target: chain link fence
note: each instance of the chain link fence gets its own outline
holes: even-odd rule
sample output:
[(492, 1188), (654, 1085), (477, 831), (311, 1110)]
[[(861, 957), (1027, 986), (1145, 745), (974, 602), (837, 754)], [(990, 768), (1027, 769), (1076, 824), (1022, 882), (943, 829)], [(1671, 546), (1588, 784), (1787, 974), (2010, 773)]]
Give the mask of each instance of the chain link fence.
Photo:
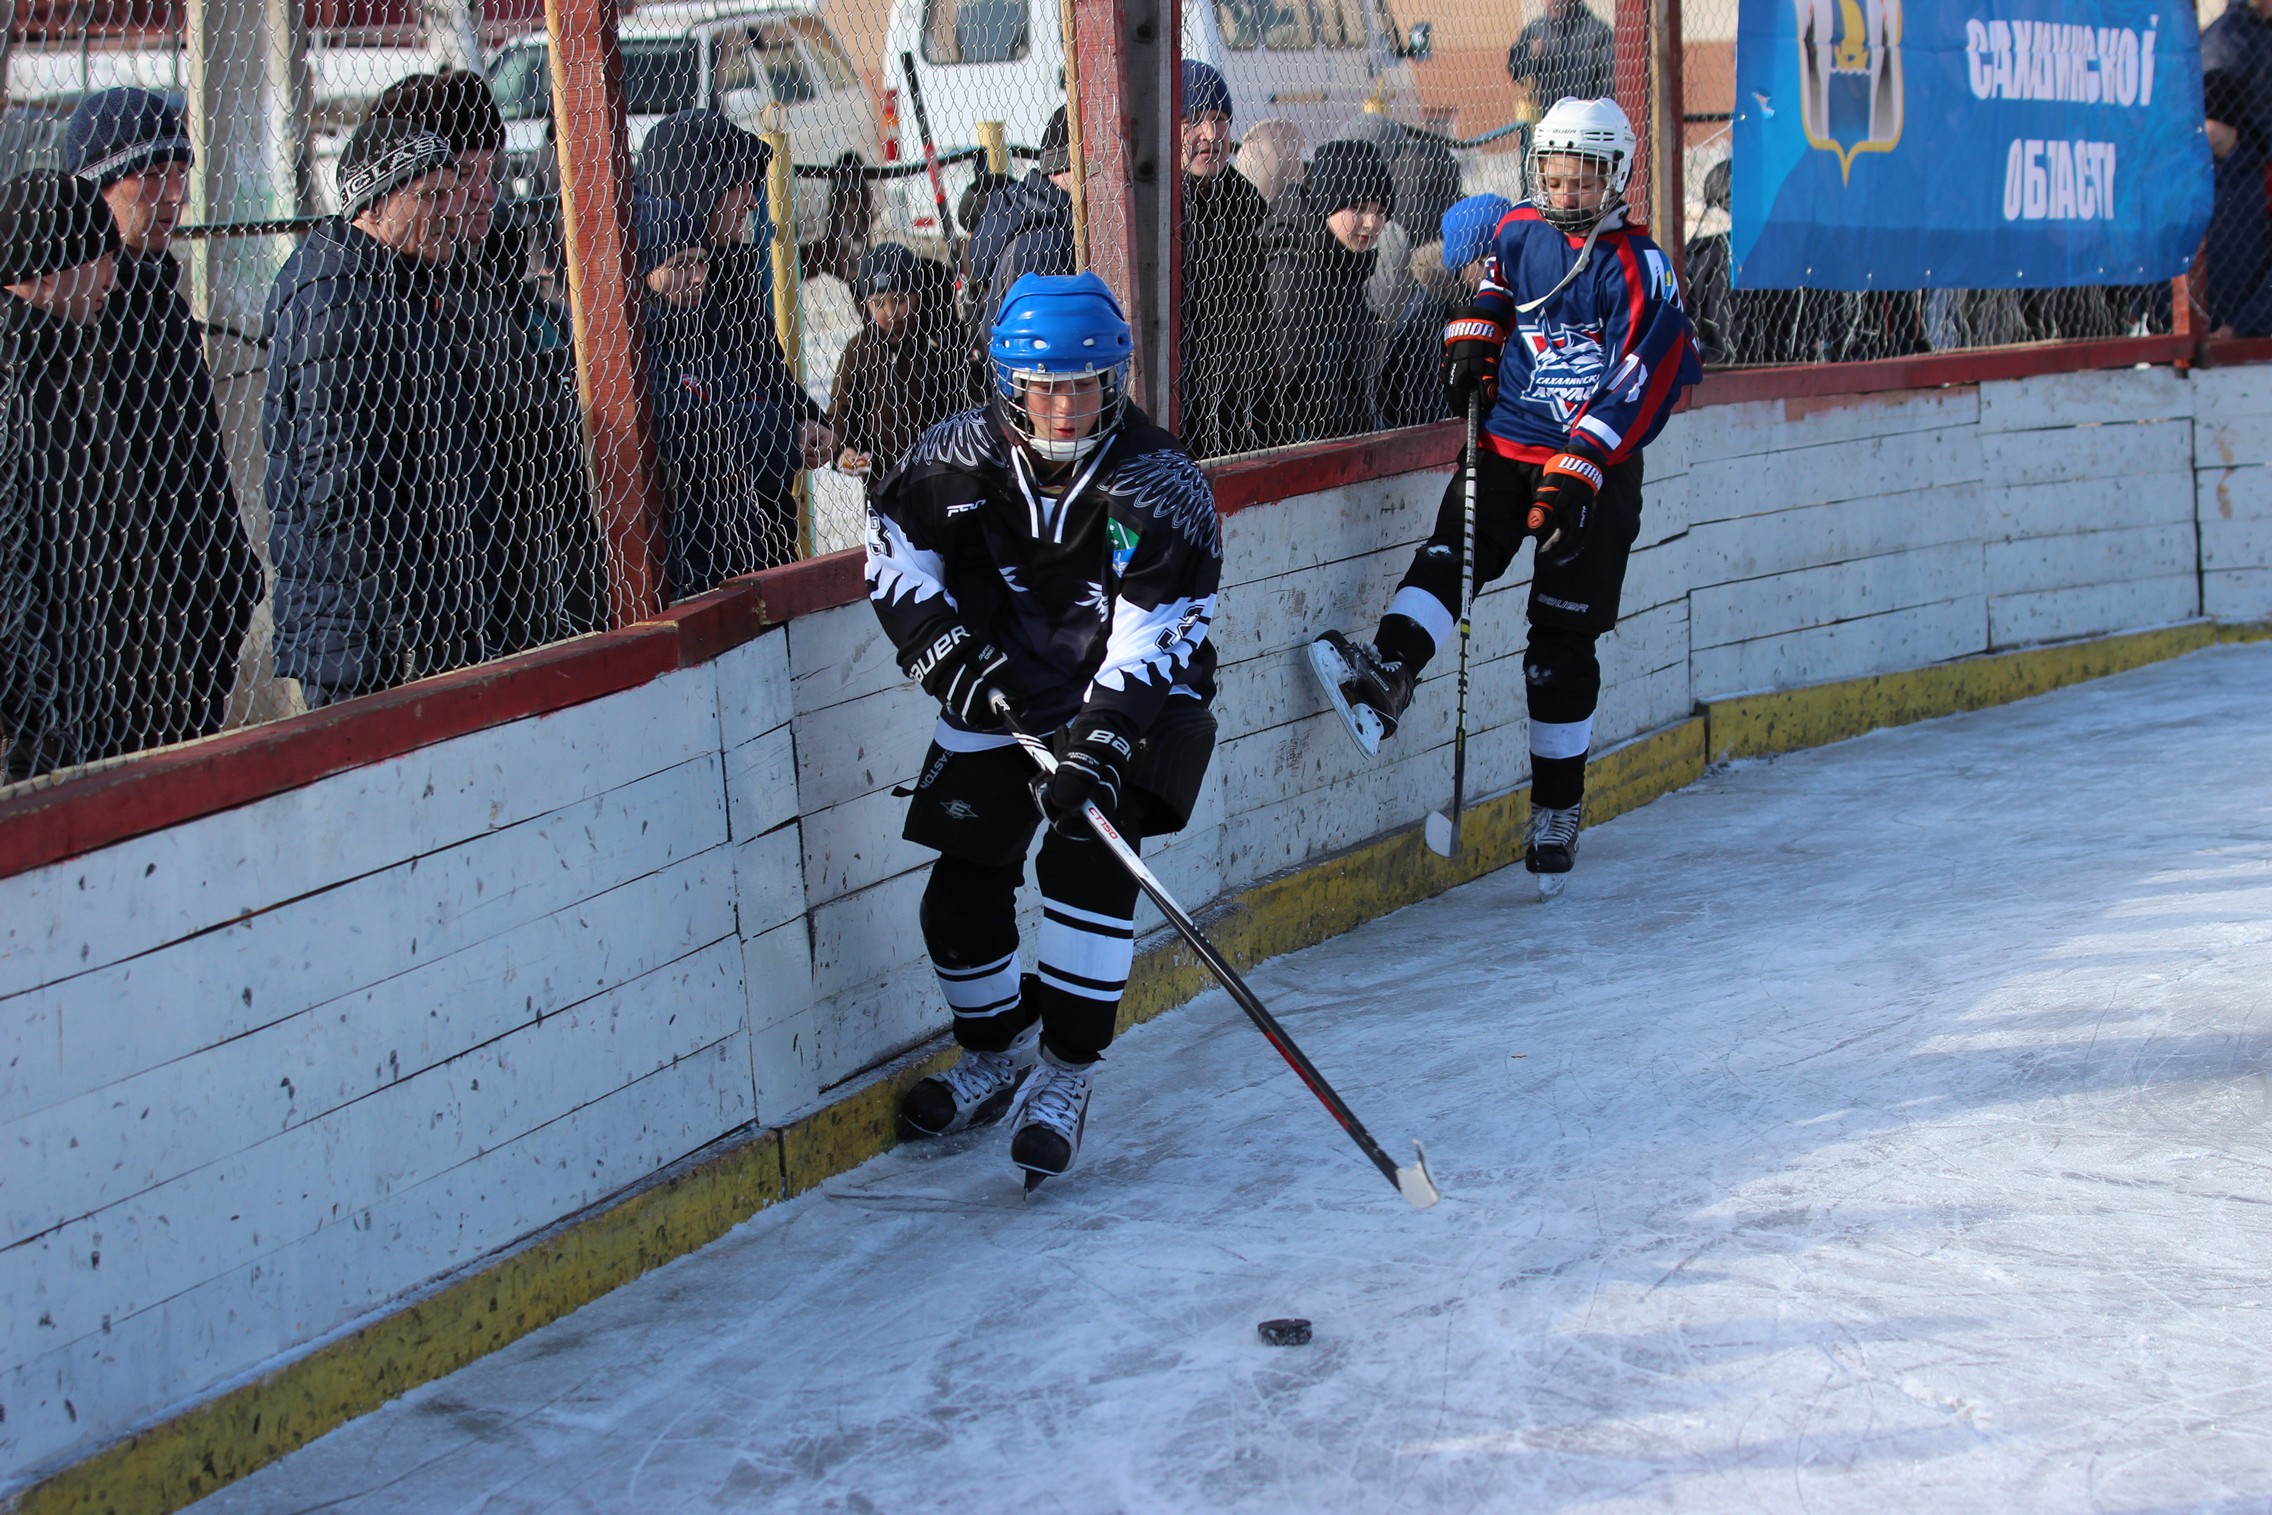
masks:
[[(0, 377), (8, 412), (0, 719), (11, 783), (335, 702), (612, 625), (751, 571), (858, 543), (867, 495), (929, 425), (990, 396), (983, 333), (1015, 275), (1079, 265), (1079, 134), (1066, 130), (1069, 22), (1055, 0), (711, 0), (631, 6), (615, 17), (614, 84), (599, 63), (600, 0), (563, 0), (562, 59), (533, 0), (53, 0), (16, 11), (0, 128), (9, 263)], [(1627, 199), (1663, 243), (1684, 242), (1690, 302), (1711, 363), (1839, 362), (1980, 345), (2169, 331), (2168, 288), (2000, 292), (1734, 291), (1727, 286), (1726, 208), (1736, 0), (1687, 0), (1682, 47), (1663, 46), (1663, 5), (1626, 0), (1187, 0), (1182, 17), (1182, 233), (1173, 419), (1195, 454), (1210, 459), (1445, 419), (1436, 365), (1444, 320), (1469, 298), (1487, 230), (1522, 193), (1528, 127), (1559, 98), (1615, 95), (1644, 139)], [(2248, 333), (2268, 255), (2261, 187), (2272, 127), (2240, 123), (2205, 272), (2208, 319)], [(1680, 192), (1654, 184), (1655, 80), (1669, 66), (1680, 84)], [(109, 257), (117, 286), (96, 299), (74, 271)]]

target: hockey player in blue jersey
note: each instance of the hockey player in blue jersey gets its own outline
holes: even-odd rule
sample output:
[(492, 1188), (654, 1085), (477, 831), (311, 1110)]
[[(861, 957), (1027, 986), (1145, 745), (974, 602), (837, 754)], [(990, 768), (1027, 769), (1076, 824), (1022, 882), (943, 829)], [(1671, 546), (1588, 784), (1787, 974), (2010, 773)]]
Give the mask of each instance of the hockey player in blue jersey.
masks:
[[(1476, 300), (1446, 326), (1442, 371), (1450, 403), (1463, 416), (1473, 395), (1489, 416), (1477, 452), (1474, 585), (1503, 575), (1526, 536), (1536, 540), (1525, 664), (1533, 782), (1525, 864), (1546, 884), (1572, 867), (1582, 815), (1585, 763), (1601, 680), (1594, 642), (1615, 625), (1628, 554), (1640, 526), (1643, 447), (1661, 430), (1683, 390), (1701, 378), (1700, 359), (1669, 259), (1627, 216), (1623, 198), (1637, 144), (1629, 120), (1613, 101), (1570, 99), (1555, 104), (1535, 128), (1526, 169), (1534, 192), (1499, 222)], [(1420, 548), (1370, 643), (1331, 630), (1311, 645), (1311, 661), (1332, 703), (1368, 755), (1397, 728), (1422, 669), (1456, 634), (1462, 594), (1465, 476), (1459, 472), (1446, 491), (1431, 537)]]
[[(920, 908), (920, 925), (962, 1052), (958, 1064), (913, 1086), (899, 1108), (904, 1132), (942, 1136), (1011, 1115), (1011, 1159), (1034, 1180), (1064, 1172), (1079, 1153), (1094, 1066), (1111, 1040), (1132, 960), (1136, 884), (1089, 829), (1083, 806), (1096, 803), (1131, 845), (1186, 824), (1213, 747), (1213, 645), (1207, 640), (1222, 563), (1212, 490), (1189, 454), (1126, 399), (1132, 333), (1107, 285), (1093, 273), (1054, 277), (1026, 273), (1010, 286), (988, 341), (996, 388), (988, 404), (935, 424), (899, 462), (870, 503), (866, 577), (872, 603), (904, 671), (942, 706), (908, 809), (904, 838), (938, 852)], [(1035, 830), (1049, 821), (1034, 868), (1043, 906), (1035, 974), (1020, 973), (1016, 897)], [(998, 695), (1025, 731), (1051, 735), (1060, 762), (1046, 784), (995, 710)]]

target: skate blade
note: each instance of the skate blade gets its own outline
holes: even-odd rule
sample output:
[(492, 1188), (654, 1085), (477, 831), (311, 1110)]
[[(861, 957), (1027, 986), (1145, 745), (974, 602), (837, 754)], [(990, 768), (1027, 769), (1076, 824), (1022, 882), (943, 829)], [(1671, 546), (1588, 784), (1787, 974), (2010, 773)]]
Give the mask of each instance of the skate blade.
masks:
[(1413, 1143), (1415, 1152), (1415, 1164), (1396, 1168), (1396, 1183), (1401, 1194), (1416, 1209), (1426, 1209), (1437, 1203), (1441, 1196), (1428, 1170), (1424, 1150), (1416, 1138)]
[(1383, 737), (1383, 730), (1378, 714), (1370, 709), (1352, 706), (1342, 691), (1351, 673), (1346, 662), (1327, 641), (1319, 639), (1308, 645), (1309, 664), (1328, 701), (1343, 723), (1351, 738), (1367, 757), (1376, 757)]
[(1054, 1175), (1035, 1170), (1025, 1170), (1023, 1176), (1023, 1195), (1028, 1198), (1041, 1186), (1043, 1182)]
[(1439, 811), (1428, 814), (1424, 827), (1425, 842), (1430, 850), (1446, 858), (1458, 858), (1460, 848), (1459, 827), (1457, 822), (1445, 812)]

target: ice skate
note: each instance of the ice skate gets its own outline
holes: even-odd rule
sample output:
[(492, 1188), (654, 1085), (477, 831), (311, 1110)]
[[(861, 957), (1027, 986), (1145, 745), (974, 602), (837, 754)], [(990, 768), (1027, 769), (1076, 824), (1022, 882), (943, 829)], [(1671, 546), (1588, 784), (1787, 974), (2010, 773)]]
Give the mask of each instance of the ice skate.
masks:
[(947, 1136), (999, 1120), (1010, 1106), (1020, 1078), (1035, 1062), (1039, 1025), (1027, 1028), (1005, 1052), (982, 1052), (965, 1049), (955, 1066), (917, 1082), (902, 1098), (898, 1114), (903, 1135), (917, 1139)]
[(1582, 821), (1582, 803), (1568, 808), (1533, 807), (1525, 829), (1525, 867), (1536, 878), (1542, 899), (1550, 899), (1561, 892), (1573, 867)]
[(1091, 1093), (1090, 1068), (1060, 1063), (1045, 1050), (1017, 1090), (1011, 1160), (1026, 1173), (1025, 1186), (1028, 1194), (1044, 1180), (1068, 1172), (1078, 1155)]
[(1351, 642), (1338, 630), (1329, 630), (1308, 646), (1309, 663), (1327, 697), (1361, 750), (1375, 757), (1382, 741), (1393, 733), (1412, 696), (1417, 676), (1401, 661), (1386, 661), (1371, 642)]

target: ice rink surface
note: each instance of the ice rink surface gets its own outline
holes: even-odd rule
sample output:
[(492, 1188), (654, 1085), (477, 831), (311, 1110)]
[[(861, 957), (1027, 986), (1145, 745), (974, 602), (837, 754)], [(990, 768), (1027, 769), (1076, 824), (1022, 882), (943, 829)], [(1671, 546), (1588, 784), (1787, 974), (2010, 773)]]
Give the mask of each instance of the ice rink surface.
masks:
[[(1951, 1511), (2266, 1512), (2272, 1499), (2272, 644), (2223, 648), (2017, 704), (1730, 769), (1587, 834), (1574, 883), (1546, 906), (1513, 869), (1257, 970), (1251, 981), (1393, 1154), (1424, 1138), (1445, 1201), (1415, 1213), (1370, 1168), (1219, 990), (1123, 1039), (1100, 1077), (1081, 1167), (1022, 1203), (1002, 1131), (878, 1158), (448, 1379), (415, 1392), (196, 1507), (200, 1512), (986, 1512)], [(1256, 1321), (1310, 1316), (1314, 1345), (1264, 1347)]]

